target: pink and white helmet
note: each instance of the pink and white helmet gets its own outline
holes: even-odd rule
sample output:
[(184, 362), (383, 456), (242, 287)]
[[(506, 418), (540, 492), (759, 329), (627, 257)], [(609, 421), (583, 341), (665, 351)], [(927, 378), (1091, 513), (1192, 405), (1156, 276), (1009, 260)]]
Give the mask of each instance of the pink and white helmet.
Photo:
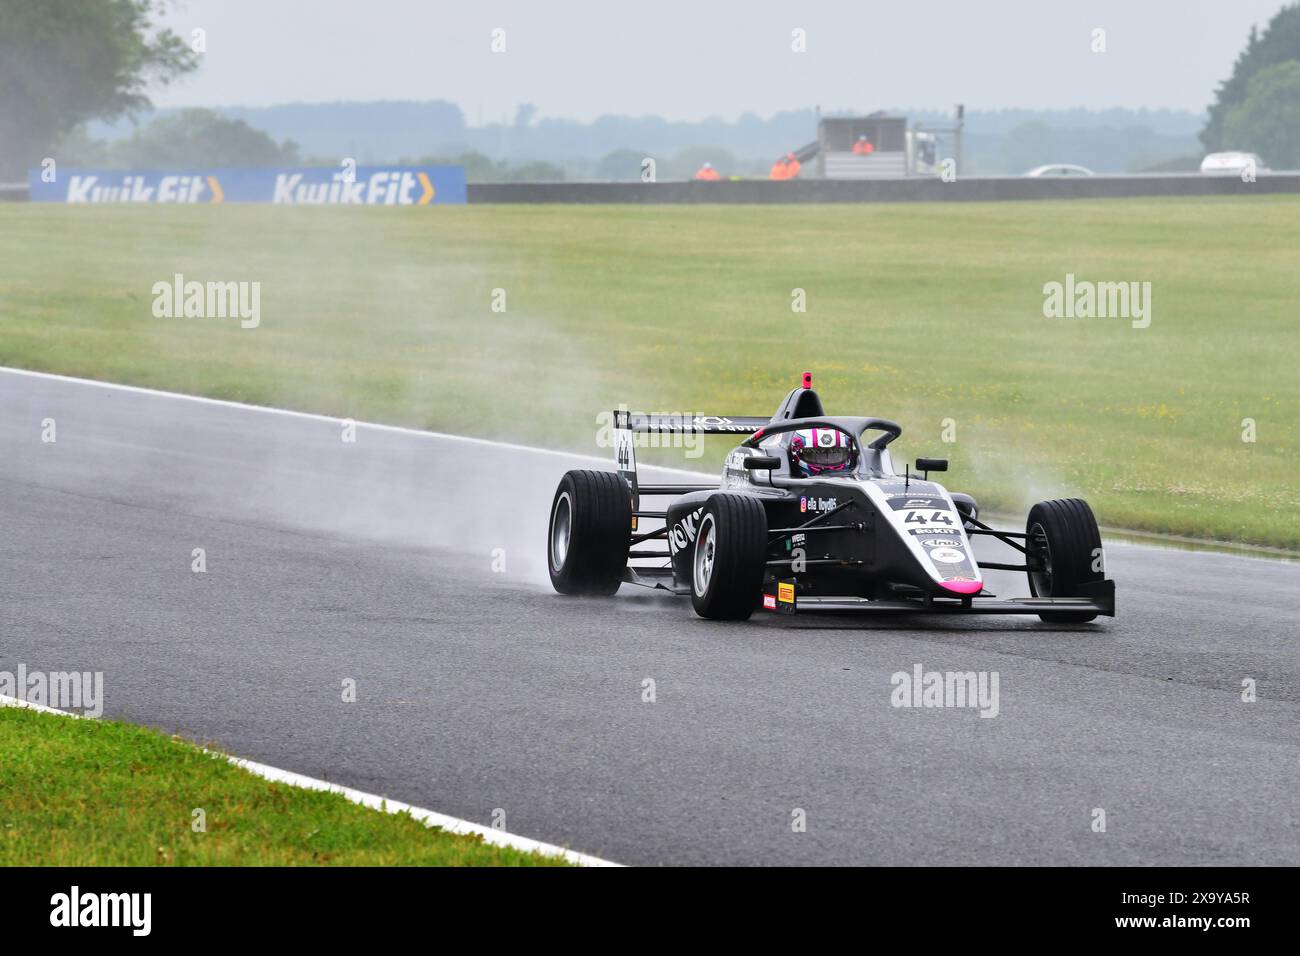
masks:
[(789, 449), (794, 472), (808, 477), (826, 474), (852, 471), (856, 464), (857, 453), (855, 443), (847, 433), (833, 428), (797, 429), (792, 435)]

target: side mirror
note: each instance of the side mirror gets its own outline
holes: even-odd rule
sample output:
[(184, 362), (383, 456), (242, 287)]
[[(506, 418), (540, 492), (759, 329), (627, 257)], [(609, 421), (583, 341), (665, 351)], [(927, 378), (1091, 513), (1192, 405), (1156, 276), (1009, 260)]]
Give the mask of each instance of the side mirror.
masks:
[(772, 471), (780, 466), (780, 459), (773, 456), (749, 456), (744, 459), (743, 465), (746, 469)]
[(948, 460), (935, 458), (918, 458), (915, 465), (917, 470), (928, 473), (929, 471), (944, 472), (948, 471)]

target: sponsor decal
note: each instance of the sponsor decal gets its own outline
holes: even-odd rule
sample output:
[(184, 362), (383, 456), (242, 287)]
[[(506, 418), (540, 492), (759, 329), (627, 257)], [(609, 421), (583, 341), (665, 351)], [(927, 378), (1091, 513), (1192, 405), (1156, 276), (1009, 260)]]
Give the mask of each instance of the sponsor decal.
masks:
[(822, 513), (833, 511), (838, 505), (838, 498), (823, 498), (809, 496), (800, 498), (801, 512), (817, 512)]
[(933, 497), (897, 496), (891, 498), (889, 502), (891, 509), (895, 511), (914, 509), (941, 510), (950, 510), (946, 500), (941, 497)]
[(633, 416), (638, 431), (655, 432), (708, 431), (722, 433), (733, 432), (743, 434), (755, 432), (755, 426), (735, 422), (727, 417), (684, 413), (637, 413)]
[(739, 450), (729, 453), (724, 463), (722, 481), (722, 487), (749, 486), (755, 482), (754, 475), (743, 466), (750, 456)]
[(696, 538), (698, 523), (703, 511), (703, 506), (701, 506), (673, 525), (668, 534), (671, 554), (675, 554), (679, 551), (689, 546)]
[(796, 533), (791, 538), (791, 544), (796, 547), (803, 546), (806, 542), (806, 533)]
[(778, 597), (780, 602), (787, 603), (794, 603), (795, 599), (795, 587), (793, 583), (781, 582), (778, 586)]
[(951, 547), (937, 547), (929, 552), (931, 559), (936, 562), (947, 564), (959, 564), (965, 562), (965, 556), (963, 552)]
[(346, 170), (336, 167), (178, 169), (174, 170), (145, 170), (63, 169), (55, 181), (46, 182), (40, 169), (29, 170), (29, 191), (32, 202), (208, 204), (227, 202), (322, 205), (423, 205), (467, 202), (464, 168), (452, 166), (358, 166)]
[(935, 569), (943, 580), (958, 581), (978, 581), (976, 577), (965, 576), (974, 571), (973, 558), (968, 551), (969, 546), (962, 538), (957, 530), (951, 527), (925, 527), (909, 529), (910, 533), (923, 548), (926, 555), (935, 563)]
[(915, 496), (941, 496), (938, 487), (935, 483), (912, 477), (909, 482), (902, 479), (885, 480), (878, 482), (878, 486), (889, 498)]
[(764, 593), (763, 596), (763, 608), (769, 610), (776, 610), (777, 604), (776, 596)]

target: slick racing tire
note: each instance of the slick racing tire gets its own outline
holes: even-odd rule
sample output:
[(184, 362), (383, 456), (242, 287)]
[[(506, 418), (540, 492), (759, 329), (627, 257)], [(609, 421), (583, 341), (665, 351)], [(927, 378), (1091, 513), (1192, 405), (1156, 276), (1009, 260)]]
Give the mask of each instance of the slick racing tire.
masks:
[(589, 470), (571, 470), (564, 475), (554, 497), (548, 527), (547, 555), (550, 578), (556, 592), (571, 595), (613, 595), (618, 589), (627, 565), (632, 523), (631, 494), (626, 480), (615, 473)]
[[(1026, 523), (1026, 544), (1028, 562), (1036, 567), (1028, 576), (1031, 593), (1036, 597), (1065, 597), (1080, 596), (1078, 585), (1102, 580), (1103, 574), (1100, 564), (1101, 540), (1097, 522), (1089, 505), (1081, 499), (1058, 499), (1038, 503), (1031, 508)], [(1096, 618), (1096, 612), (1082, 611), (1040, 612), (1041, 621), (1062, 623), (1086, 623)]]
[(767, 519), (761, 502), (751, 496), (735, 494), (716, 494), (708, 499), (700, 519), (690, 564), (692, 601), (695, 610), (701, 617), (720, 620), (745, 620), (750, 617), (760, 598), (767, 552)]

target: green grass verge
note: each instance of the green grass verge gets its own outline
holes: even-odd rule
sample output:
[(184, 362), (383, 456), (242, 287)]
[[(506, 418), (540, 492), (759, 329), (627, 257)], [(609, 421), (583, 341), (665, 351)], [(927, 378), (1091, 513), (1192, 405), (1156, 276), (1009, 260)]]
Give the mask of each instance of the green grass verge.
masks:
[[(814, 369), (830, 411), (894, 417), (906, 428), (899, 455), (947, 455), (954, 463), (946, 482), (1000, 511), (1022, 511), (1035, 500), (1073, 493), (1089, 498), (1104, 524), (1293, 548), (1300, 546), (1300, 378), (1296, 374), (1300, 337), (1300, 196), (1052, 202), (814, 206), (489, 206), (434, 209), (0, 206), (0, 363), (357, 418), (592, 450), (596, 412), (623, 402), (644, 410), (767, 415), (804, 368)], [(153, 318), (151, 287), (178, 272), (190, 279), (261, 281), (262, 326), (242, 331), (233, 320)], [(1068, 274), (1087, 280), (1151, 282), (1154, 319), (1144, 330), (1123, 319), (1044, 319), (1042, 286)], [(719, 439), (697, 465), (713, 468), (726, 451)], [(806, 290), (807, 312), (790, 310), (795, 288)], [(507, 312), (492, 312), (493, 289), (505, 289)], [(1247, 418), (1255, 420), (1256, 442), (1241, 441)], [(949, 419), (957, 441), (942, 441)]]
[[(108, 720), (79, 720), (10, 707), (0, 707), (0, 866), (287, 865), (458, 866), (567, 866), (562, 859), (491, 846), (474, 837), (455, 835), (425, 825), (405, 814), (383, 813), (351, 803), (340, 795), (304, 790), (264, 780), (190, 744), (154, 731)], [(207, 832), (193, 832), (194, 809), (204, 810)]]

